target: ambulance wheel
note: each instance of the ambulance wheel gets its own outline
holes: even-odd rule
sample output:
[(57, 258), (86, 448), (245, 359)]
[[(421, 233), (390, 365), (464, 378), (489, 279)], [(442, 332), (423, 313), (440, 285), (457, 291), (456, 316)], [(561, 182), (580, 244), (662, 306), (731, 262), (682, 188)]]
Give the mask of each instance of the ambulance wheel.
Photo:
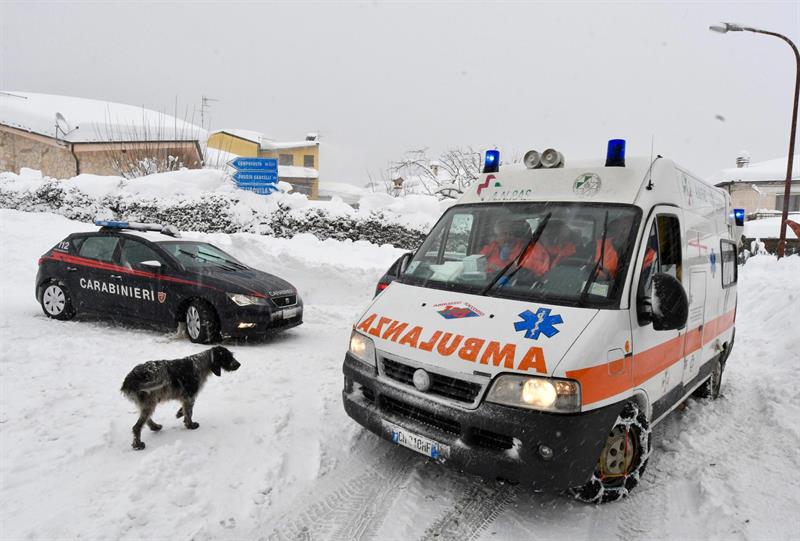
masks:
[(52, 281), (43, 285), (43, 288), (40, 300), (42, 308), (46, 316), (58, 320), (67, 320), (71, 319), (75, 316), (76, 312), (73, 306), (69, 292), (66, 286), (56, 281)]
[(186, 328), (189, 338), (192, 342), (206, 344), (220, 340), (219, 329), (219, 323), (214, 309), (206, 302), (199, 300), (193, 300), (186, 309), (185, 318)]
[(693, 396), (699, 398), (709, 398), (713, 400), (718, 398), (720, 396), (721, 388), (722, 374), (724, 367), (722, 360), (718, 357), (713, 362), (712, 371), (710, 377), (699, 387), (694, 391)]
[(624, 407), (610, 431), (591, 479), (585, 485), (571, 490), (575, 498), (586, 503), (603, 503), (617, 500), (627, 496), (636, 486), (645, 470), (651, 450), (651, 431), (647, 418), (635, 403), (627, 403)]

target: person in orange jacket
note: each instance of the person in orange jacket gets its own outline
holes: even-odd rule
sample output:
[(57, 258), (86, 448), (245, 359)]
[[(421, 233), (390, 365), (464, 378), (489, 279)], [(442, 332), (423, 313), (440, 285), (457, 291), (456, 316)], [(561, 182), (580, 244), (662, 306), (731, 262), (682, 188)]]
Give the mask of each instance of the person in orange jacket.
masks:
[(490, 271), (496, 271), (503, 268), (514, 258), (518, 257), (528, 241), (531, 233), (529, 227), (525, 221), (520, 222), (507, 219), (500, 219), (494, 226), (495, 239), (481, 249), (480, 254), (486, 256), (487, 260), (487, 269)]
[[(600, 278), (615, 280), (620, 269), (620, 254), (623, 251), (628, 240), (633, 222), (633, 216), (624, 216), (615, 220), (609, 224), (603, 249), (602, 239), (597, 239), (594, 260), (596, 262), (600, 260), (602, 254), (602, 259), (598, 273)], [(648, 245), (645, 257), (643, 268), (648, 269), (654, 262), (656, 258), (656, 253), (654, 248)]]
[(550, 220), (545, 226), (539, 239), (529, 250), (521, 262), (521, 267), (529, 271), (537, 278), (542, 277), (558, 265), (560, 261), (576, 254), (576, 246), (572, 239), (572, 230), (562, 220)]

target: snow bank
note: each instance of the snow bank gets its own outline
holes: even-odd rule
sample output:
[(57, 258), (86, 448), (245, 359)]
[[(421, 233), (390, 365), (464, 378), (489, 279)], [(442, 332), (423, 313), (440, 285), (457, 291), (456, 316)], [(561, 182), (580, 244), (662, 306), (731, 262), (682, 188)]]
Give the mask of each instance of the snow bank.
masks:
[[(780, 235), (781, 217), (771, 217), (754, 220), (746, 221), (744, 225), (743, 232), (746, 238), (779, 238)], [(786, 228), (786, 239), (796, 239), (797, 237), (790, 226)], [(790, 213), (788, 218), (796, 222), (800, 222), (800, 213)]]
[(288, 238), (301, 233), (310, 233), (321, 239), (362, 240), (378, 244), (389, 244), (408, 249), (416, 248), (447, 205), (433, 197), (417, 196), (402, 199), (372, 194), (362, 197), (358, 211), (338, 198), (327, 201), (311, 201), (303, 194), (279, 192), (269, 196), (262, 196), (238, 189), (225, 171), (212, 169), (166, 172), (133, 179), (112, 176), (80, 175), (70, 179), (60, 180), (44, 177), (38, 171), (23, 169), (20, 174), (0, 173), (0, 207), (33, 212), (53, 212), (79, 221), (92, 221), (97, 218), (114, 218), (149, 222), (170, 223), (182, 230), (191, 231), (234, 233), (238, 231)]

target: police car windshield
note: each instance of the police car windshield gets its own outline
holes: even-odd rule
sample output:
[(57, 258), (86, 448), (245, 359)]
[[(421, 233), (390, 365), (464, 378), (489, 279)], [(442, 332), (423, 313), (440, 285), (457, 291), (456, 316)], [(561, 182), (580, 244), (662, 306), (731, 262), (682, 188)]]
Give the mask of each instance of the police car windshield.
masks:
[(409, 263), (399, 281), (410, 284), (485, 295), (566, 305), (608, 308), (618, 305), (642, 211), (631, 205), (530, 202), (464, 205), (453, 207), (441, 218)]
[(240, 262), (230, 255), (210, 244), (206, 243), (186, 241), (163, 241), (158, 243), (166, 251), (181, 263), (184, 267), (191, 268), (211, 268), (227, 270), (242, 270), (250, 267)]

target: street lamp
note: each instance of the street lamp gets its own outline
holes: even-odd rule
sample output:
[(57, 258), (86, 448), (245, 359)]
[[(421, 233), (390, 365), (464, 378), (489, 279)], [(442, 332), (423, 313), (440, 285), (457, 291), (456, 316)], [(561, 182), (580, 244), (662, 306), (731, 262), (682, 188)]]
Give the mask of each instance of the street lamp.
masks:
[(719, 25), (713, 25), (709, 27), (710, 30), (721, 33), (726, 33), (730, 31), (745, 31), (778, 37), (788, 43), (794, 53), (796, 61), (796, 80), (794, 97), (789, 149), (789, 153), (787, 161), (787, 168), (779, 243), (778, 242), (777, 257), (781, 259), (784, 255), (787, 221), (792, 178), (792, 171), (798, 111), (798, 101), (800, 101), (800, 54), (794, 43), (787, 37), (777, 33), (754, 28), (746, 27), (739, 24), (731, 23), (722, 23)]

